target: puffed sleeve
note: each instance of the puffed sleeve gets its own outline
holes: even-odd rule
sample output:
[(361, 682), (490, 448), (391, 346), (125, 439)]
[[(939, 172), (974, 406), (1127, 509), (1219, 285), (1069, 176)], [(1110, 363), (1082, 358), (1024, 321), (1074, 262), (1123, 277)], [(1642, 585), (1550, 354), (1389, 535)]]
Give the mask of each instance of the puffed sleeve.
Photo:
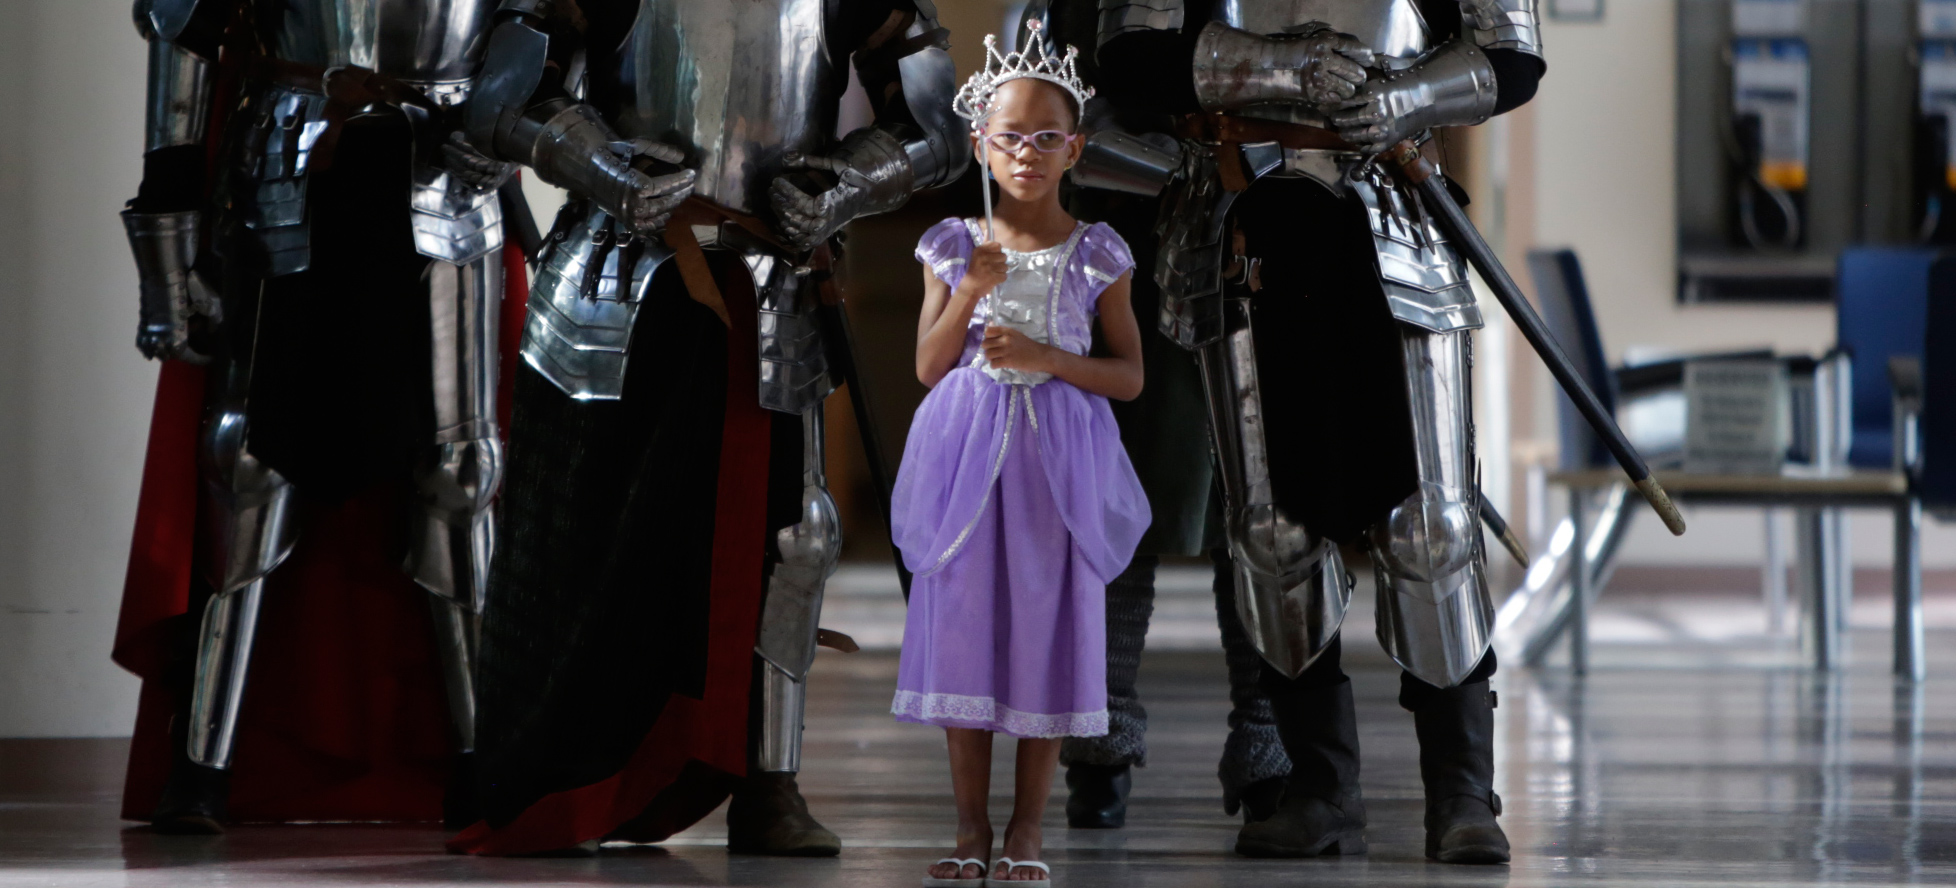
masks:
[(967, 223), (957, 218), (947, 218), (928, 229), (920, 239), (915, 254), (918, 261), (928, 267), (936, 277), (954, 288), (962, 278), (973, 246)]
[(1104, 223), (1096, 223), (1088, 232), (1086, 238), (1086, 249), (1082, 251), (1084, 260), (1083, 272), (1093, 281), (1090, 291), (1095, 296), (1136, 266), (1128, 245), (1112, 228)]

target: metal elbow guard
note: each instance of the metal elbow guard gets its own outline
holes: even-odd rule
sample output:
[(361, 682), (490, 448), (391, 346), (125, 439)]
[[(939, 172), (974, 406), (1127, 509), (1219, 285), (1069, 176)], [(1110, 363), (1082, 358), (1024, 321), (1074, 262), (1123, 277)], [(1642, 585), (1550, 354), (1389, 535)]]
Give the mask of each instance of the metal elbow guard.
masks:
[[(898, 60), (897, 64), (906, 106), (918, 128), (902, 145), (910, 170), (912, 191), (949, 184), (962, 175), (971, 159), (964, 138), (966, 128), (950, 109), (958, 88), (956, 68), (947, 50), (939, 45), (926, 45)], [(906, 40), (925, 39), (936, 26), (934, 21), (921, 16), (905, 31)]]
[(1537, 0), (1462, 0), (1461, 7), (1469, 39), (1480, 48), (1513, 50), (1541, 58), (1542, 54)]
[(1099, 0), (1099, 20), (1096, 49), (1123, 34), (1135, 31), (1179, 31), (1183, 26), (1185, 15), (1185, 0)]
[(1071, 173), (1073, 182), (1081, 187), (1119, 191), (1153, 197), (1159, 195), (1181, 168), (1183, 157), (1181, 145), (1172, 137), (1157, 133), (1132, 134), (1110, 128), (1102, 128), (1087, 136), (1081, 158)]

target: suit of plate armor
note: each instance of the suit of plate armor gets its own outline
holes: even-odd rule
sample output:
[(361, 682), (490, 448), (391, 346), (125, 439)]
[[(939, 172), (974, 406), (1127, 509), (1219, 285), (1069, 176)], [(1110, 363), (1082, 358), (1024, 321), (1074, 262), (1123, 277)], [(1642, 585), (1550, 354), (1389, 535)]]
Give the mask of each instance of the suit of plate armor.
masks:
[[(824, 400), (834, 389), (821, 316), (822, 300), (810, 256), (853, 217), (897, 209), (915, 191), (955, 180), (969, 160), (961, 126), (950, 112), (956, 74), (930, 2), (921, 0), (901, 31), (879, 47), (857, 53), (857, 68), (872, 97), (898, 89), (909, 120), (884, 119), (835, 139), (837, 108), (849, 75), (830, 59), (823, 0), (643, 0), (612, 70), (593, 70), (557, 89), (547, 82), (547, 61), (564, 50), (551, 44), (549, 0), (505, 0), (469, 115), (471, 140), (573, 192), (540, 254), (521, 351), (525, 362), (566, 394), (580, 400), (620, 399), (634, 323), (655, 273), (679, 258), (662, 230), (676, 191), (651, 186), (614, 158), (645, 152), (693, 170), (692, 196), (725, 213), (686, 232), (702, 249), (737, 254), (753, 278), (759, 312), (760, 406), (802, 417), (801, 518), (770, 539), (768, 577), (756, 650), (761, 676), (752, 769), (762, 773), (793, 774), (799, 770), (805, 679), (814, 657), (824, 584), (839, 558), (841, 525), (824, 479)], [(837, 184), (811, 197), (785, 176), (811, 167), (831, 171)], [(616, 113), (608, 115), (580, 100), (586, 88), (615, 97)], [(634, 188), (661, 193), (663, 201), (646, 210), (629, 198)], [(733, 221), (775, 215), (772, 233)]]
[[(1416, 0), (1214, 0), (1101, 0), (1101, 47), (1134, 32), (1193, 33), (1192, 82), (1204, 123), (1183, 134), (1178, 157), (1157, 143), (1124, 147), (1125, 134), (1096, 134), (1086, 151), (1084, 183), (1132, 190), (1166, 187), (1155, 276), (1162, 289), (1160, 327), (1167, 336), (1198, 353), (1207, 386), (1239, 612), (1267, 666), (1284, 680), (1296, 681), (1337, 639), (1351, 589), (1336, 544), (1284, 511), (1273, 492), (1271, 452), (1250, 307), (1256, 269), (1230, 238), (1231, 204), (1258, 179), (1308, 179), (1366, 211), (1378, 282), (1398, 329), (1418, 488), (1366, 531), (1377, 578), (1379, 640), (1408, 675), (1441, 694), (1460, 689), (1486, 696), (1484, 675), (1475, 674), (1488, 650), (1492, 608), (1483, 574), (1471, 416), (1468, 333), (1482, 324), (1461, 256), (1433, 224), (1408, 185), (1397, 182), (1370, 160), (1390, 145), (1438, 126), (1480, 124), (1498, 105), (1494, 49), (1540, 59), (1534, 0), (1460, 0), (1460, 35), (1437, 40)], [(1271, 841), (1247, 826), (1239, 851), (1290, 856), (1363, 850), (1363, 814), (1356, 797), (1356, 734), (1316, 743), (1350, 750), (1350, 786), (1321, 791), (1343, 814), (1292, 828), (1312, 841)], [(1293, 761), (1311, 761), (1303, 733), (1284, 728)], [(1476, 857), (1437, 847), (1429, 811), (1429, 853), (1450, 860)], [(1499, 802), (1483, 784), (1472, 789), (1498, 814)], [(1322, 706), (1350, 708), (1348, 689)]]
[[(297, 532), (294, 485), (252, 453), (245, 409), (255, 350), (278, 348), (241, 320), (256, 317), (262, 282), (312, 267), (309, 174), (326, 159), (341, 123), (349, 116), (401, 113), (413, 131), (412, 185), (401, 197), (409, 211), (415, 250), (430, 259), (424, 285), (432, 332), (427, 382), (433, 397), (434, 432), (416, 474), (417, 502), (404, 569), (429, 595), (450, 710), (462, 753), (473, 748), (471, 653), (493, 540), (491, 510), (503, 462), (495, 420), (496, 314), (502, 287), (502, 219), (494, 181), (452, 172), (442, 158), (455, 108), (470, 86), (494, 0), (290, 0), (241, 4), (232, 0), (137, 0), (136, 23), (150, 45), (147, 153), (207, 144), (218, 43), (231, 22), (255, 29), (256, 42), (222, 139), (228, 152), (212, 211), (123, 212), (141, 278), (142, 321), (137, 344), (150, 357), (210, 362), (213, 376), (199, 449), (202, 496), (198, 564), (213, 594), (203, 612), (188, 730), (188, 758), (205, 769), (229, 769), (265, 579), (294, 549)], [(247, 272), (226, 271), (226, 292), (214, 295), (195, 266), (206, 253)], [(191, 330), (214, 327), (209, 346), (200, 350)]]

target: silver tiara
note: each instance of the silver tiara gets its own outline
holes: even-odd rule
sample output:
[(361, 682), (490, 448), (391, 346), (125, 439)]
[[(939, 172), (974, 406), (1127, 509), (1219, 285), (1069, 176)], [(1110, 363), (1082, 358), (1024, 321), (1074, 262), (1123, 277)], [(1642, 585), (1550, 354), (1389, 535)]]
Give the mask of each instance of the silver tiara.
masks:
[(954, 113), (972, 122), (974, 129), (981, 127), (992, 113), (994, 96), (1001, 84), (1018, 79), (1038, 79), (1057, 85), (1071, 94), (1080, 109), (1095, 92), (1081, 80), (1076, 71), (1077, 48), (1068, 45), (1063, 56), (1056, 57), (1047, 51), (1048, 42), (1040, 37), (1041, 22), (1034, 20), (1026, 22), (1028, 48), (1003, 54), (998, 51), (996, 35), (989, 34), (985, 37), (986, 61), (983, 69), (970, 77), (953, 101)]

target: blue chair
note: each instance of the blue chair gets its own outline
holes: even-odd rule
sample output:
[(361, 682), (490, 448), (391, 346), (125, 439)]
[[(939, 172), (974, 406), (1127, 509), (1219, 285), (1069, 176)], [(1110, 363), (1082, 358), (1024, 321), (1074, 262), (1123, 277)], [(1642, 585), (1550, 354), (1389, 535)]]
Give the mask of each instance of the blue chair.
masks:
[(1921, 404), (1917, 490), (1925, 509), (1943, 520), (1956, 520), (1956, 255), (1938, 260), (1931, 269), (1926, 306), (1926, 323), (1922, 325)]
[(1939, 254), (1938, 249), (1913, 247), (1866, 247), (1844, 250), (1839, 258), (1837, 278), (1837, 347), (1850, 354), (1851, 373), (1852, 433), (1848, 464), (1857, 468), (1890, 469), (1894, 464), (1894, 394), (1888, 370), (1891, 357), (1921, 357), (1930, 286), (1930, 271)]
[[(1548, 328), (1607, 411), (1615, 414), (1618, 401), (1617, 378), (1608, 364), (1579, 260), (1571, 249), (1529, 251), (1527, 261), (1536, 287), (1538, 308)], [(1613, 465), (1615, 460), (1569, 398), (1557, 388), (1558, 424), (1562, 470), (1569, 471)]]

